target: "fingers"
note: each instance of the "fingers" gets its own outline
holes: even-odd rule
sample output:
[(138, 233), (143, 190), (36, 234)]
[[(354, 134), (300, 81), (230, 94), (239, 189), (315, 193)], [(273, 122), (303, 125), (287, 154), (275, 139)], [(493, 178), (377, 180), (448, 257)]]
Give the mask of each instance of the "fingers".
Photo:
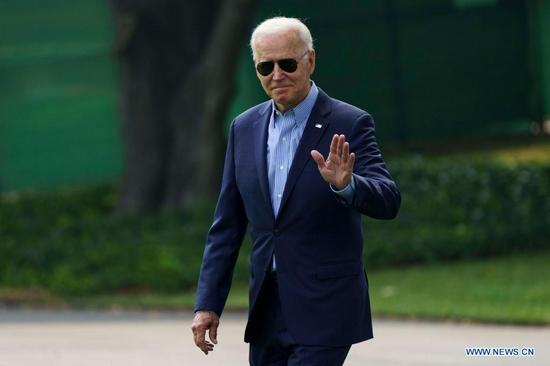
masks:
[[(333, 137), (330, 147), (330, 155), (338, 155), (338, 149), (340, 138), (339, 140), (339, 135), (335, 134)], [(345, 141), (345, 138), (344, 139)]]
[(209, 330), (209, 337), (211, 341), (213, 344), (217, 344), (217, 335), (218, 323), (213, 323)]
[[(214, 344), (217, 344), (217, 331), (219, 324), (219, 318), (216, 314), (212, 312), (201, 311), (197, 312), (191, 328), (196, 346), (206, 355), (214, 349)], [(209, 335), (210, 341), (206, 341), (206, 333), (207, 329), (209, 331)]]
[(192, 327), (193, 337), (194, 335), (194, 341), (197, 347), (201, 349), (201, 351), (207, 355), (209, 351), (212, 351), (211, 347), (209, 347), (208, 343), (205, 339), (205, 337), (206, 329), (199, 326), (195, 326), (195, 322)]
[[(342, 147), (341, 154), (342, 163), (345, 164), (347, 164), (349, 160), (350, 156), (349, 149), (349, 144), (348, 142), (344, 142)], [(343, 138), (343, 135), (342, 136)]]
[(332, 139), (330, 147), (329, 154), (325, 162), (323, 155), (316, 150), (311, 151), (311, 155), (321, 169), (328, 163), (331, 162), (333, 163), (347, 165), (351, 163), (351, 166), (353, 166), (354, 160), (354, 155), (352, 161), (352, 155), (349, 151), (349, 143), (345, 141), (345, 135), (341, 135), (335, 134)]
[(205, 339), (205, 337), (206, 329), (196, 329), (192, 328), (193, 333), (194, 337), (194, 341), (197, 347), (201, 349), (201, 351), (207, 355), (210, 350), (208, 346), (208, 342)]
[(337, 155), (342, 159), (344, 159), (345, 155), (345, 148), (347, 144), (348, 146), (348, 155), (349, 153), (349, 144), (345, 142), (345, 136), (343, 135), (339, 135), (337, 141)]
[(353, 168), (355, 160), (355, 155), (356, 154), (353, 153), (349, 154), (349, 158), (348, 165), (351, 170), (353, 170)]
[(333, 137), (330, 148), (330, 154), (328, 160), (341, 162), (347, 164), (349, 160), (350, 156), (349, 149), (349, 143), (345, 139), (345, 135), (341, 135), (335, 134)]

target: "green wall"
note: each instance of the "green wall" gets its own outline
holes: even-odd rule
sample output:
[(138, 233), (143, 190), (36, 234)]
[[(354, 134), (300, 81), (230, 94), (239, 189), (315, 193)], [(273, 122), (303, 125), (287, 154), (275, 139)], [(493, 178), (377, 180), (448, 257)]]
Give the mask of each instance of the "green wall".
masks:
[[(264, 0), (259, 2), (254, 24), (274, 14), (301, 17), (313, 32), (317, 54), (317, 67), (312, 79), (330, 95), (356, 105), (370, 112), (376, 120), (378, 140), (392, 142), (404, 142), (458, 135), (523, 132), (524, 120), (531, 118), (530, 98), (532, 94), (527, 4), (536, 3), (540, 33), (539, 71), (546, 114), (550, 112), (550, 0), (515, 1), (511, 0), (343, 0), (332, 2), (280, 0), (276, 2)], [(33, 188), (39, 189), (116, 179), (121, 171), (121, 145), (117, 120), (117, 69), (110, 52), (113, 31), (106, 0), (3, 0), (0, 7), (0, 192)], [(248, 48), (244, 43), (240, 50), (242, 57), (238, 72), (238, 90), (227, 119), (266, 99), (256, 77)]]
[(542, 81), (542, 93), (544, 104), (544, 110), (547, 119), (550, 119), (550, 0), (539, 0), (539, 9), (540, 41), (540, 62)]
[(18, 1), (3, 1), (0, 6), (0, 81), (0, 191), (8, 191), (26, 188), (46, 188), (109, 179), (117, 176), (121, 166), (119, 140), (115, 109), (117, 88), (116, 71), (110, 55), (111, 23), (104, 1), (74, 0)]
[[(356, 105), (370, 112), (377, 123), (377, 134), (380, 140), (401, 142), (470, 134), (507, 133), (524, 128), (523, 120), (529, 117), (530, 72), (528, 50), (529, 33), (526, 8), (510, 1), (376, 0), (365, 2), (342, 0), (335, 2), (302, 1), (298, 7), (294, 1), (281, 0), (275, 3), (264, 1), (257, 14), (256, 23), (272, 15), (295, 16), (305, 20), (316, 40), (317, 67), (312, 79), (330, 95)], [(232, 109), (233, 114), (266, 98), (256, 80), (249, 52), (245, 50), (240, 71), (239, 94)]]

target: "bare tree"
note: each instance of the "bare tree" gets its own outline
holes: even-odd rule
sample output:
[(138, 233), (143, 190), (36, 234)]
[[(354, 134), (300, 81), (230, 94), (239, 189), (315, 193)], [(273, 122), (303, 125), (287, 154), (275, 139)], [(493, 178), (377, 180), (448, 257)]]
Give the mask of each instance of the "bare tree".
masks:
[(236, 67), (242, 46), (248, 32), (255, 0), (156, 0), (109, 0), (112, 7), (117, 30), (114, 45), (115, 51), (121, 62), (120, 120), (124, 142), (124, 167), (118, 209), (125, 212), (140, 212), (158, 209), (172, 210), (187, 207), (195, 198), (214, 200), (218, 192), (225, 142), (223, 131), (226, 111), (234, 92)]

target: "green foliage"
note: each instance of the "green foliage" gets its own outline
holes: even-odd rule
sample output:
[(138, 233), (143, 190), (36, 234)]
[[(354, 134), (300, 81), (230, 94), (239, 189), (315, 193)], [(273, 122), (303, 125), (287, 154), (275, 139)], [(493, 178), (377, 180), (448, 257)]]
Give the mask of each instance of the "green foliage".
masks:
[[(0, 199), (0, 288), (43, 288), (58, 294), (128, 293), (193, 291), (196, 285), (206, 234), (211, 223), (214, 203), (199, 204), (185, 212), (126, 216), (113, 213), (117, 189), (112, 185), (97, 185), (44, 193), (4, 194)], [(506, 165), (502, 163), (440, 160), (430, 161), (419, 158), (403, 158), (389, 162), (389, 167), (402, 193), (403, 203), (398, 218), (392, 221), (365, 220), (365, 259), (368, 268), (393, 265), (489, 256), (549, 249), (550, 225), (550, 166), (530, 164)], [(251, 242), (247, 239), (242, 249), (234, 276), (235, 286), (246, 287), (248, 280), (248, 261)]]
[(397, 219), (388, 222), (365, 220), (366, 251), (364, 260), (372, 266), (481, 257), (550, 248), (550, 166), (527, 163), (508, 165), (492, 161), (448, 160), (429, 161), (418, 157), (391, 161), (390, 169), (402, 195), (402, 207)]
[(48, 288), (57, 293), (70, 293), (75, 294), (102, 291), (140, 291), (151, 289), (158, 291), (176, 291), (190, 288), (195, 285), (201, 259), (204, 239), (212, 216), (211, 206), (194, 208), (190, 213), (166, 214), (154, 214), (139, 216), (119, 216), (111, 213), (115, 198), (115, 188), (107, 185), (44, 194), (4, 195), (0, 209), (0, 283), (7, 287), (25, 287), (32, 286)]
[[(474, 321), (523, 324), (550, 324), (550, 252), (542, 253), (535, 253), (515, 255), (479, 260), (467, 260), (450, 263), (438, 263), (369, 270), (370, 295), (373, 314), (378, 317), (382, 316), (436, 319), (449, 319), (461, 321)], [(34, 290), (4, 291), (0, 290), (0, 301), (9, 304), (36, 304), (44, 306), (68, 306), (76, 308), (109, 309), (176, 310), (193, 309), (196, 295), (191, 291), (172, 294), (159, 293), (113, 294), (100, 294), (58, 297), (52, 296), (46, 292)], [(232, 289), (228, 299), (226, 309), (246, 311), (248, 307), (248, 292), (246, 287)]]

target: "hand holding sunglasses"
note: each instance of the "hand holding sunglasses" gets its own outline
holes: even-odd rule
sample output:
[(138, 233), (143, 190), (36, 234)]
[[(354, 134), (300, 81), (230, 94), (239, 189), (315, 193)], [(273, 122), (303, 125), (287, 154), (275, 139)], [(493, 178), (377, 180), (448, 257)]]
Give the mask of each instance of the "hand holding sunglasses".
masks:
[[(292, 58), (284, 59), (277, 61), (277, 63), (283, 72), (291, 73), (295, 72), (297, 69), (299, 61), (304, 58), (306, 54), (310, 51), (308, 50), (297, 60)], [(275, 61), (265, 61), (257, 64), (256, 68), (259, 74), (263, 76), (268, 76), (274, 71)]]

